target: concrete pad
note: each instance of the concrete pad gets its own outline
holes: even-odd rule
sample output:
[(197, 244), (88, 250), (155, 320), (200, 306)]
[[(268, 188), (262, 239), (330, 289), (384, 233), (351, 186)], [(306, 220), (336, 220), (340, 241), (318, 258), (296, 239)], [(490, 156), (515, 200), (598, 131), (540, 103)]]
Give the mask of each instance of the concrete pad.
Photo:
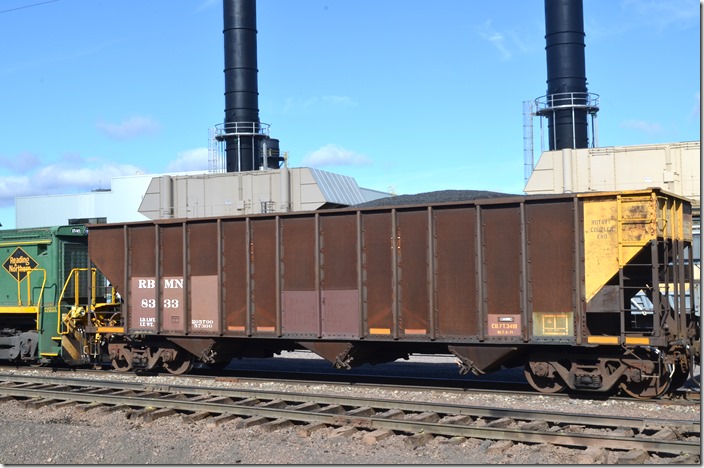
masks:
[(207, 423), (207, 427), (213, 428), (221, 425), (225, 423), (240, 418), (236, 415), (232, 414), (226, 414), (210, 419)]
[(325, 423), (319, 422), (308, 424), (298, 429), (297, 434), (301, 437), (306, 438), (304, 437), (309, 437), (314, 432), (318, 430), (327, 428), (328, 427)]
[(268, 423), (270, 421), (264, 417), (252, 417), (238, 421), (236, 425), (237, 429), (247, 428)]
[(393, 435), (392, 431), (385, 429), (380, 429), (367, 433), (362, 437), (362, 441), (367, 444), (372, 445), (376, 443)]
[(513, 441), (507, 440), (500, 440), (489, 446), (486, 450), (486, 454), (489, 455), (502, 454), (515, 445)]
[(433, 440), (434, 440), (434, 436), (430, 434), (426, 433), (420, 433), (409, 436), (405, 440), (406, 444), (414, 448), (422, 446)]
[(516, 421), (510, 418), (501, 418), (496, 420), (487, 423), (487, 427), (498, 428), (506, 428), (514, 424), (515, 422)]
[(605, 449), (597, 447), (588, 447), (585, 451), (578, 455), (575, 460), (576, 464), (583, 464), (588, 465), (599, 464), (603, 464), (607, 463), (607, 453)]
[(617, 460), (617, 464), (644, 464), (650, 457), (647, 451), (641, 450), (632, 450), (620, 456)]
[(261, 425), (260, 427), (263, 431), (267, 432), (271, 432), (276, 430), (293, 426), (293, 422), (287, 419), (276, 419), (278, 420), (271, 421)]
[(348, 437), (358, 432), (357, 428), (350, 426), (344, 426), (334, 429), (330, 434), (330, 438), (341, 437)]

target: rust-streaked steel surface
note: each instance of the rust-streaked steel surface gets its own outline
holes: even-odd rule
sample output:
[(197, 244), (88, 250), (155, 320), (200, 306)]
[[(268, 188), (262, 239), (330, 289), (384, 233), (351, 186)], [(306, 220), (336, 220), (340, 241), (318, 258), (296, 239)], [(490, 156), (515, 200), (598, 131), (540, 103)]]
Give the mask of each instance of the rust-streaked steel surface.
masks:
[[(128, 332), (176, 335), (283, 337), (302, 341), (343, 339), (433, 341), (512, 345), (530, 342), (580, 344), (587, 305), (585, 275), (593, 291), (612, 277), (590, 272), (601, 265), (592, 254), (602, 242), (628, 262), (655, 236), (687, 236), (686, 208), (678, 212), (666, 202), (659, 202), (668, 218), (633, 234), (634, 222), (647, 208), (631, 208), (615, 222), (610, 211), (622, 206), (620, 192), (601, 194), (573, 194), (493, 199), (435, 205), (333, 210), (328, 211), (97, 225), (91, 226), (89, 239), (92, 259), (116, 287), (126, 304)], [(593, 228), (617, 226), (632, 239), (626, 244)], [(636, 193), (657, 200), (678, 198), (648, 190)]]

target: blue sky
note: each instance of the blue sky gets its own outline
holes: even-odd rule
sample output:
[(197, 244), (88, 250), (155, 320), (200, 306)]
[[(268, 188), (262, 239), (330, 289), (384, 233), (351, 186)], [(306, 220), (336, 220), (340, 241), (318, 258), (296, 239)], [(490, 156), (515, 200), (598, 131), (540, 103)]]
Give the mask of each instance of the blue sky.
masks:
[[(271, 134), (289, 154), (289, 166), (310, 166), (355, 177), (360, 186), (402, 194), (447, 189), (477, 189), (521, 193), (524, 181), (523, 130), (523, 102), (546, 94), (544, 0), (295, 0), (258, 0), (259, 101), (261, 121), (271, 125)], [(224, 101), (222, 0), (0, 0), (0, 123), (0, 221), (5, 228), (14, 226), (14, 196), (74, 193), (109, 187), (112, 176), (207, 169), (208, 129), (223, 120)], [(584, 0), (588, 91), (601, 95), (598, 122), (600, 146), (700, 140), (700, 3), (694, 0)], [(536, 139), (536, 159), (541, 149)]]

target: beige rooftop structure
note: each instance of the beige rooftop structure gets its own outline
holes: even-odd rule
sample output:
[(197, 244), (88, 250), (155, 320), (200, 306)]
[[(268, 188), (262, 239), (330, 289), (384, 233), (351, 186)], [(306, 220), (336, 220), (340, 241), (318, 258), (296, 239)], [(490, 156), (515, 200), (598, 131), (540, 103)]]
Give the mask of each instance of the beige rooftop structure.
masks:
[(284, 168), (245, 172), (213, 173), (194, 175), (165, 175), (154, 177), (149, 184), (138, 211), (149, 219), (192, 218), (252, 214), (308, 211), (354, 205), (388, 196), (390, 194), (359, 187), (354, 178), (312, 168)]
[(700, 207), (701, 156), (699, 141), (645, 145), (602, 147), (578, 149), (567, 149), (543, 152), (527, 182), (524, 190), (526, 194), (545, 194), (552, 193), (629, 190), (653, 187), (658, 187), (686, 197), (692, 200), (695, 216), (699, 217)]

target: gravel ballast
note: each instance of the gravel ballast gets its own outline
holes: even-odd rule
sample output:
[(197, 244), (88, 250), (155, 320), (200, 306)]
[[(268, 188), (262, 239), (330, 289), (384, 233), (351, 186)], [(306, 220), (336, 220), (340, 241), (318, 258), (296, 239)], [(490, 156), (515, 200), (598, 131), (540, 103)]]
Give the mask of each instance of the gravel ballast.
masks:
[[(549, 444), (517, 444), (506, 441), (412, 437), (397, 435), (370, 437), (368, 432), (355, 430), (350, 434), (340, 434), (332, 428), (322, 428), (309, 433), (296, 426), (265, 432), (259, 427), (239, 429), (236, 420), (216, 426), (208, 419), (192, 422), (181, 416), (175, 415), (148, 422), (128, 417), (128, 412), (108, 412), (98, 408), (82, 411), (74, 407), (28, 409), (18, 401), (0, 402), (0, 416), (3, 420), (0, 441), (0, 463), (9, 464), (477, 464), (672, 463), (699, 463), (699, 457), (662, 457), (631, 451), (613, 452), (594, 448), (585, 450), (554, 446)], [(450, 404), (479, 405), (577, 413), (699, 420), (700, 405), (682, 406), (633, 401), (599, 400), (582, 400), (535, 395), (523, 396), (481, 393), (381, 390), (365, 387), (321, 384), (317, 385), (253, 382), (215, 382), (194, 378), (178, 378), (166, 375), (148, 377), (131, 374), (110, 374), (111, 379), (167, 385), (211, 386), (311, 393), (329, 393), (363, 397), (442, 402)], [(95, 378), (106, 379), (105, 373)]]

